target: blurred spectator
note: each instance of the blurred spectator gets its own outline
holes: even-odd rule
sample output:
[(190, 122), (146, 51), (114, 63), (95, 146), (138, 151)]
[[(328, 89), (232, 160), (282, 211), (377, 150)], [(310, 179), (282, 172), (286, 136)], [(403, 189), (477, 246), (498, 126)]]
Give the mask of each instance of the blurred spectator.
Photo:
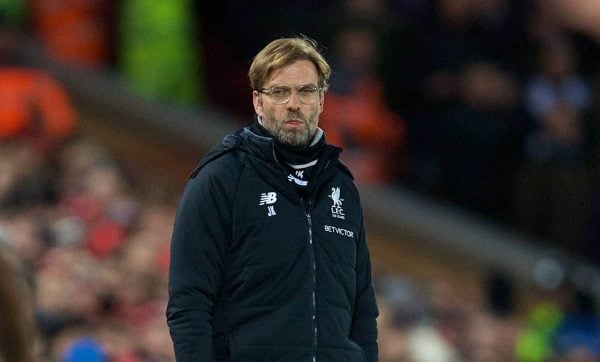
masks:
[[(570, 61), (576, 61), (578, 76), (589, 76), (597, 70), (597, 59), (600, 53), (599, 41), (587, 32), (572, 26), (564, 19), (570, 16), (569, 10), (563, 9), (561, 4), (564, 0), (535, 0), (528, 3), (525, 12), (526, 16), (521, 20), (525, 27), (525, 31), (519, 43), (520, 47), (517, 54), (521, 68), (524, 72), (520, 74), (523, 80), (528, 80), (531, 76), (540, 73), (540, 62), (538, 61), (541, 49), (551, 47), (553, 42), (557, 42), (558, 48), (564, 48), (565, 39), (572, 54), (565, 56)], [(573, 4), (586, 2), (587, 0), (576, 0), (568, 3)]]
[(414, 19), (407, 28), (400, 29), (402, 32), (396, 40), (396, 44), (390, 44), (392, 51), (388, 51), (382, 59), (386, 84), (387, 96), (393, 108), (401, 114), (408, 114), (411, 120), (419, 112), (430, 106), (439, 104), (455, 96), (455, 85), (454, 76), (463, 64), (479, 56), (481, 45), (475, 38), (472, 27), (474, 21), (471, 1), (436, 0), (429, 2), (427, 10), (419, 19)]
[(600, 4), (595, 0), (553, 0), (549, 1), (555, 6), (556, 13), (561, 19), (564, 25), (569, 28), (587, 33), (599, 42), (600, 42), (600, 25), (597, 20), (600, 18)]
[(586, 160), (584, 144), (584, 125), (582, 112), (567, 103), (559, 103), (546, 110), (540, 120), (538, 126), (527, 139), (526, 155), (529, 159), (538, 160), (555, 160), (560, 161), (566, 164), (583, 164)]
[(7, 243), (1, 234), (0, 237), (0, 321), (0, 361), (14, 361), (33, 362), (37, 335), (37, 330), (34, 323), (32, 296), (30, 287), (24, 277), (24, 271), (21, 261)]
[(15, 139), (13, 140), (0, 140), (0, 208), (5, 212), (18, 212), (27, 208), (32, 208), (38, 205), (55, 201), (55, 192), (52, 182), (52, 171), (45, 161), (44, 154), (40, 153), (32, 139)]
[[(124, 240), (129, 229), (135, 221), (137, 210), (137, 205), (135, 201), (129, 194), (126, 181), (122, 171), (116, 163), (102, 148), (83, 142), (74, 142), (67, 144), (61, 151), (60, 166), (63, 171), (62, 185), (60, 187), (61, 196), (59, 213), (53, 228), (57, 243), (73, 244), (85, 246), (86, 250), (98, 258), (104, 258), (116, 252)], [(57, 237), (66, 238), (61, 240)]]
[(74, 340), (63, 353), (60, 360), (62, 362), (108, 362), (108, 356), (100, 344), (92, 338), (85, 337)]
[(515, 218), (520, 226), (532, 233), (548, 240), (556, 246), (567, 248), (579, 253), (585, 250), (588, 244), (586, 240), (589, 221), (590, 179), (584, 145), (584, 126), (581, 113), (568, 104), (560, 104), (547, 111), (539, 121), (538, 129), (528, 137), (526, 145), (526, 158), (521, 168), (514, 202)]
[[(443, 185), (447, 176), (461, 176), (458, 170), (452, 175), (445, 175), (441, 167), (452, 172), (452, 167), (450, 163), (446, 167), (440, 165), (440, 158), (455, 158), (466, 162), (475, 155), (485, 162), (491, 161), (490, 154), (477, 154), (473, 148), (466, 159), (446, 149), (448, 126), (453, 130), (454, 136), (460, 135), (459, 143), (463, 142), (465, 135), (468, 140), (483, 146), (490, 141), (489, 150), (495, 146), (513, 149), (518, 138), (504, 146), (497, 142), (519, 131), (510, 126), (518, 102), (513, 76), (514, 49), (521, 31), (519, 8), (513, 1), (435, 0), (428, 2), (424, 9), (418, 11), (418, 18), (405, 19), (406, 25), (398, 27), (397, 35), (387, 37), (381, 70), (384, 82), (385, 96), (391, 107), (404, 118), (407, 126), (406, 142), (409, 159), (408, 177), (401, 182), (417, 191), (432, 195), (451, 195), (457, 186), (467, 190), (472, 184), (456, 185), (472, 175), (448, 181), (453, 186)], [(491, 90), (485, 90), (479, 98), (489, 97), (490, 93), (496, 92), (498, 99), (491, 99), (488, 103), (496, 102), (503, 105), (477, 105), (485, 101), (465, 99), (467, 90), (474, 85), (465, 86), (465, 80), (473, 83), (484, 76), (493, 81)], [(470, 195), (457, 195), (458, 201), (470, 196), (470, 206), (480, 210), (482, 201), (472, 197), (489, 191), (496, 196), (497, 190), (472, 190)], [(456, 119), (460, 110), (468, 119), (454, 125), (450, 119)], [(486, 184), (498, 174), (503, 175), (500, 167), (494, 175), (484, 174)], [(474, 64), (490, 64), (485, 72), (483, 67), (469, 67)], [(491, 212), (497, 213), (499, 205), (490, 205)], [(461, 169), (468, 169), (471, 165), (464, 164)], [(468, 182), (478, 182), (471, 177)], [(492, 122), (488, 121), (487, 116), (492, 116)], [(502, 184), (500, 179), (495, 185)]]
[[(551, 1), (537, 0), (533, 0), (529, 15), (525, 20), (527, 30), (526, 33), (528, 46), (533, 47), (531, 50), (536, 50), (535, 48), (544, 43), (549, 43), (551, 39), (555, 38), (561, 35), (564, 31), (557, 16), (556, 8)], [(530, 69), (530, 71), (537, 71), (537, 69)], [(526, 52), (530, 55), (534, 53)], [(537, 62), (533, 62), (533, 64), (538, 64)]]
[[(426, 294), (433, 291), (435, 287), (428, 285), (417, 285), (411, 280), (389, 276), (382, 279), (377, 283), (379, 296), (378, 301), (380, 308), (380, 317), (378, 321), (378, 327), (380, 331), (380, 358), (382, 362), (403, 361), (421, 361), (426, 362), (459, 361), (460, 353), (451, 336), (446, 333), (457, 325), (445, 325), (440, 316), (454, 313), (452, 300), (448, 299), (438, 305), (435, 293)], [(445, 309), (443, 313), (438, 307)], [(447, 298), (449, 294), (442, 297)]]
[(148, 99), (188, 106), (200, 106), (203, 101), (204, 84), (202, 72), (202, 54), (195, 27), (196, 13), (193, 1), (126, 0), (121, 3), (119, 14), (118, 33), (118, 68), (134, 91)]
[(74, 130), (77, 116), (67, 93), (55, 78), (46, 71), (17, 67), (0, 67), (0, 139), (4, 140), (25, 137), (33, 139), (40, 151), (46, 151), (70, 136)]
[(502, 362), (507, 361), (514, 361), (514, 354), (515, 334), (516, 330), (513, 320), (509, 319), (500, 318), (484, 311), (475, 311), (466, 316), (465, 349), (465, 360), (470, 361)]
[(596, 361), (600, 360), (600, 319), (597, 313), (594, 297), (586, 291), (582, 290), (575, 290), (571, 292), (571, 304), (567, 306), (565, 315), (562, 321), (558, 326), (553, 337), (553, 347), (559, 357), (568, 361)]
[(400, 170), (405, 167), (401, 152), (403, 148), (404, 126), (403, 121), (388, 107), (383, 98), (381, 81), (376, 74), (376, 66), (378, 59), (378, 39), (376, 30), (366, 25), (352, 25), (341, 28), (336, 37), (332, 62), (337, 70), (332, 76), (329, 89), (326, 95), (327, 106), (321, 116), (319, 126), (327, 133), (327, 142), (343, 147), (342, 160), (349, 165), (357, 182), (364, 184), (390, 184), (399, 178)]
[(528, 111), (537, 123), (546, 113), (559, 104), (563, 103), (582, 113), (588, 109), (591, 103), (591, 88), (589, 83), (577, 70), (577, 60), (578, 56), (574, 48), (567, 38), (563, 36), (556, 36), (545, 40), (540, 45), (540, 50), (537, 63), (539, 67), (538, 71), (526, 81), (525, 100)]
[(47, 71), (42, 69), (37, 69), (15, 65), (13, 56), (16, 39), (10, 32), (0, 31), (0, 141), (4, 142), (19, 139), (27, 138), (34, 142), (40, 152), (45, 152), (61, 143), (73, 133), (76, 125), (77, 117), (69, 96), (61, 83)]
[(33, 33), (40, 41), (49, 55), (68, 65), (97, 69), (105, 68), (109, 64), (111, 55), (111, 36), (109, 26), (112, 20), (109, 16), (113, 15), (110, 8), (111, 2), (107, 0), (71, 0), (65, 1), (43, 0), (28, 1), (28, 11)]
[(499, 220), (509, 220), (509, 200), (506, 196), (510, 194), (515, 162), (519, 159), (524, 132), (521, 127), (523, 123), (518, 100), (518, 90), (513, 76), (495, 64), (486, 62), (467, 64), (461, 73), (455, 75), (456, 100), (431, 112), (431, 118), (435, 123), (435, 133), (431, 134), (432, 142), (431, 147), (436, 152), (429, 156), (431, 164), (427, 167), (438, 169), (426, 183), (430, 192), (457, 205)]
[(406, 333), (403, 328), (397, 326), (395, 314), (395, 309), (391, 307), (384, 297), (379, 294), (378, 299), (379, 318), (377, 319), (378, 325), (379, 358), (381, 362), (385, 362), (402, 361), (407, 359)]
[(563, 314), (559, 306), (549, 302), (536, 304), (533, 309), (528, 312), (524, 327), (518, 337), (515, 352), (518, 361), (527, 362), (541, 362), (550, 360), (554, 357), (554, 353), (552, 345), (552, 339), (557, 327), (562, 322)]
[(513, 2), (506, 0), (432, 0), (424, 2), (424, 9), (418, 12), (419, 17), (411, 19), (403, 18), (408, 24), (397, 28), (397, 34), (390, 37), (383, 58), (382, 72), (385, 83), (386, 97), (395, 111), (413, 121), (418, 122), (427, 116), (426, 112), (432, 107), (441, 105), (456, 98), (458, 92), (456, 79), (462, 69), (466, 64), (483, 61), (494, 61), (506, 67), (512, 58), (516, 36), (521, 30), (518, 21), (518, 11), (513, 9)]

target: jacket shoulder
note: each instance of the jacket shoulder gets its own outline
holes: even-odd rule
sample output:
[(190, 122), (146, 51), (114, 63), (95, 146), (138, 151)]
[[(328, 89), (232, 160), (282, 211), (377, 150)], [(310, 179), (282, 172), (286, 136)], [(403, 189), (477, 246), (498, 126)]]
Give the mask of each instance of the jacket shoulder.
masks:
[(334, 168), (339, 171), (348, 176), (352, 180), (354, 180), (354, 176), (348, 167), (344, 164), (340, 158), (340, 154), (342, 153), (343, 149), (335, 145), (330, 144), (326, 144), (325, 149), (322, 154), (325, 154), (324, 158), (329, 158), (333, 163)]
[(353, 181), (354, 179), (354, 177), (352, 173), (348, 167), (340, 160), (337, 160), (337, 165), (336, 167), (344, 173), (348, 175)]
[(229, 153), (235, 149), (239, 146), (241, 142), (241, 138), (239, 136), (239, 132), (225, 136), (220, 143), (211, 148), (202, 158), (196, 167), (193, 171), (189, 176), (190, 179), (195, 178), (201, 170), (203, 168), (208, 164), (220, 158)]

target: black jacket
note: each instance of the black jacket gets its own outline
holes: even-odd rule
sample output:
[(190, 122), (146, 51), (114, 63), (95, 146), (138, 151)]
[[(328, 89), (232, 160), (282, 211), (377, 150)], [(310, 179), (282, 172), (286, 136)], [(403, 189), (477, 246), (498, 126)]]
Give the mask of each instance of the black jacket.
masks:
[(178, 361), (376, 361), (378, 352), (376, 323), (377, 311), (359, 196), (350, 173), (337, 159), (341, 149), (326, 144), (313, 176), (313, 192), (303, 200), (288, 180), (286, 172), (276, 159), (272, 139), (258, 136), (245, 128), (227, 137), (204, 157), (188, 182), (177, 212), (172, 239), (167, 318)]

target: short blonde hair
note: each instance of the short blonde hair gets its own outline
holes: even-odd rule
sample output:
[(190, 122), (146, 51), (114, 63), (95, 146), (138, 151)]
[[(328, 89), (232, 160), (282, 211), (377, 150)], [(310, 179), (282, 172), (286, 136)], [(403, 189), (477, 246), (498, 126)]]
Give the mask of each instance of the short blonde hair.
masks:
[(309, 60), (315, 65), (318, 75), (318, 86), (324, 90), (328, 88), (328, 83), (331, 72), (331, 68), (321, 53), (316, 42), (308, 37), (294, 37), (290, 38), (283, 38), (272, 41), (259, 52), (254, 58), (251, 64), (248, 74), (251, 86), (255, 90), (261, 89), (274, 71), (278, 69), (293, 63), (299, 60)]

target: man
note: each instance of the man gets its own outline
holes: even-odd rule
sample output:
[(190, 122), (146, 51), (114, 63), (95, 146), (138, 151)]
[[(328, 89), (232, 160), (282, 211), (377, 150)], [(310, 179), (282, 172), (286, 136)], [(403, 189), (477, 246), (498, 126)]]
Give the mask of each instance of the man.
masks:
[(378, 352), (376, 323), (377, 311), (359, 196), (350, 173), (338, 160), (341, 149), (325, 143), (323, 132), (317, 127), (331, 70), (312, 40), (304, 38), (286, 38), (273, 41), (257, 54), (250, 67), (249, 73), (256, 115), (254, 124), (225, 137), (222, 142), (206, 155), (192, 174), (181, 200), (176, 217), (172, 240), (167, 317), (178, 361), (376, 361)]

